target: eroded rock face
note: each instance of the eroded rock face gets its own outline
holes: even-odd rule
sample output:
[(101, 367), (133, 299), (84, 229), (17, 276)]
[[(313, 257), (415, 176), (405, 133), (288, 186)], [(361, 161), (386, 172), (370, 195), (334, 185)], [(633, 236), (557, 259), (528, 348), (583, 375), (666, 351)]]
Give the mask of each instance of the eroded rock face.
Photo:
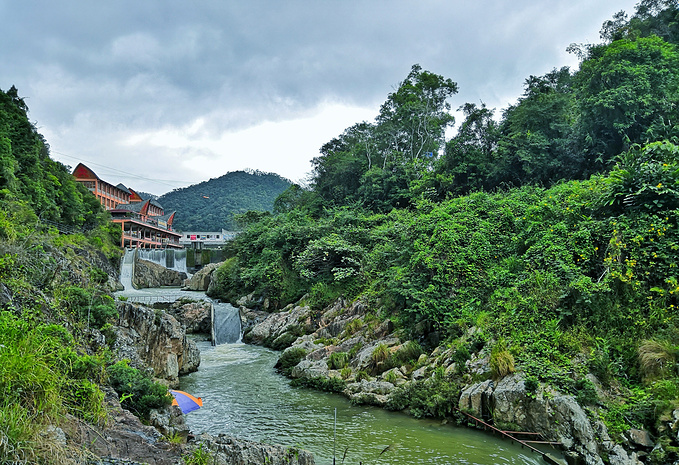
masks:
[(155, 377), (165, 381), (171, 386), (178, 386), (178, 376), (196, 371), (200, 363), (200, 353), (195, 343), (187, 338), (183, 327), (175, 318), (161, 310), (155, 310), (136, 304), (123, 302), (118, 304), (119, 319), (117, 323), (117, 336), (114, 347), (120, 358), (129, 358), (133, 366), (145, 366), (152, 369)]
[(261, 322), (253, 326), (251, 330), (244, 336), (244, 341), (249, 343), (258, 344), (263, 344), (266, 339), (272, 340), (279, 337), (284, 333), (288, 332), (293, 326), (297, 326), (306, 319), (311, 311), (310, 307), (302, 306), (297, 306), (289, 310), (271, 314)]
[(136, 260), (134, 268), (133, 283), (134, 287), (138, 289), (145, 288), (155, 288), (167, 286), (173, 286), (177, 287), (182, 286), (187, 278), (186, 273), (168, 269), (155, 263), (143, 260)]
[[(602, 453), (609, 457), (609, 462), (621, 465), (637, 465), (641, 464), (635, 451), (628, 451), (620, 445), (612, 442), (603, 423), (599, 422), (592, 424), (582, 408), (572, 396), (541, 388), (535, 393), (527, 393), (522, 374), (512, 374), (496, 382), (488, 380), (467, 386), (462, 392), (459, 402), (459, 408), (476, 416), (490, 418), (497, 424), (513, 424), (522, 431), (537, 432), (550, 441), (560, 442), (567, 449), (574, 452), (588, 465), (603, 465)], [(641, 442), (649, 438), (636, 431), (635, 436)]]
[(70, 442), (82, 446), (97, 456), (118, 460), (124, 460), (155, 465), (174, 465), (183, 463), (181, 445), (167, 442), (162, 440), (162, 434), (152, 426), (143, 425), (140, 420), (127, 410), (121, 408), (117, 394), (111, 389), (105, 391), (106, 395), (105, 400), (109, 414), (108, 424), (104, 429), (93, 425), (86, 425), (81, 421), (74, 418), (64, 425), (66, 436)]

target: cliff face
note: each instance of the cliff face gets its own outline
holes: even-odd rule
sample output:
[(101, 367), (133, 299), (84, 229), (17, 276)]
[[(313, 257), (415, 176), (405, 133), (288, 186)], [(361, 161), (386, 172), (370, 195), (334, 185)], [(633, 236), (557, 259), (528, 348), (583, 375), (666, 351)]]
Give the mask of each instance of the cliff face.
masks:
[(185, 329), (174, 317), (161, 310), (155, 310), (136, 304), (123, 302), (118, 305), (119, 318), (117, 324), (117, 335), (114, 347), (120, 358), (129, 358), (133, 366), (139, 367), (143, 366), (151, 368), (155, 377), (165, 381), (171, 386), (178, 386), (178, 376), (186, 374), (197, 370), (200, 363), (200, 353), (195, 343), (186, 338)]

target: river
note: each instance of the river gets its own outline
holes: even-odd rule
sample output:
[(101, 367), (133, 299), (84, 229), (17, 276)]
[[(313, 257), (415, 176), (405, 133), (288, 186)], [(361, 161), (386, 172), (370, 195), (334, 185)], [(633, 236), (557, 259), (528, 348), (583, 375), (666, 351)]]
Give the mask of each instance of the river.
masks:
[[(198, 371), (180, 378), (180, 389), (203, 398), (204, 407), (186, 415), (186, 420), (193, 433), (207, 432), (215, 435), (224, 433), (238, 438), (305, 449), (313, 453), (318, 465), (330, 465), (336, 456), (336, 464), (404, 465), (409, 464), (461, 465), (545, 464), (540, 456), (511, 442), (482, 431), (445, 424), (431, 420), (419, 420), (399, 412), (391, 412), (377, 408), (352, 405), (344, 396), (289, 386), (289, 380), (277, 373), (273, 367), (281, 353), (258, 346), (236, 343), (214, 346), (208, 341), (198, 341), (202, 361)], [(129, 288), (116, 295), (147, 303), (172, 300), (184, 297), (196, 299), (205, 298), (204, 292), (182, 292), (177, 289), (152, 289), (136, 290)], [(335, 429), (335, 408), (337, 413), (336, 434)]]
[[(214, 346), (201, 340), (198, 344), (201, 351), (201, 364), (198, 371), (180, 378), (181, 389), (203, 398), (204, 408), (186, 415), (187, 423), (193, 432), (223, 433), (244, 439), (304, 448), (312, 452), (318, 465), (330, 465), (335, 454), (337, 464), (374, 464), (378, 465), (423, 464), (468, 464), (489, 465), (512, 464), (545, 464), (541, 457), (511, 442), (481, 431), (444, 424), (439, 421), (415, 419), (402, 413), (385, 411), (377, 408), (353, 405), (342, 396), (289, 386), (289, 381), (275, 371), (273, 367), (280, 353), (265, 348), (239, 343)], [(337, 411), (336, 443), (333, 439), (335, 408)]]

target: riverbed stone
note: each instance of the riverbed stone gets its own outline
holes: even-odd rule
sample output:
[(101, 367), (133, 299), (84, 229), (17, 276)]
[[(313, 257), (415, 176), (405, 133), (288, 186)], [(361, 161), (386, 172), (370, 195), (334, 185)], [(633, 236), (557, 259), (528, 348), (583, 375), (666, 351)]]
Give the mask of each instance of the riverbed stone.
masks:
[(223, 434), (216, 436), (202, 434), (197, 438), (200, 444), (204, 444), (213, 455), (210, 463), (216, 465), (316, 465), (312, 454), (307, 451), (293, 447), (276, 446), (239, 439)]
[(329, 377), (329, 372), (326, 360), (315, 360), (302, 359), (296, 366), (291, 369), (291, 378), (306, 378)]

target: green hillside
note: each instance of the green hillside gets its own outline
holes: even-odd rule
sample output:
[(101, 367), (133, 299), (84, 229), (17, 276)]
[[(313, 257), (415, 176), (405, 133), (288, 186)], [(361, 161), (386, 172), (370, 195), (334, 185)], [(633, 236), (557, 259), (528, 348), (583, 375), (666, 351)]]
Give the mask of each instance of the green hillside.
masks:
[[(679, 458), (676, 428), (666, 426), (679, 405), (679, 289), (677, 267), (679, 240), (679, 55), (675, 31), (679, 12), (675, 2), (643, 2), (629, 21), (621, 15), (604, 25), (605, 43), (575, 47), (583, 60), (578, 70), (561, 69), (526, 79), (525, 93), (496, 120), (492, 109), (470, 103), (462, 106), (465, 118), (457, 135), (447, 142), (443, 134), (451, 121), (447, 99), (457, 92), (456, 83), (416, 66), (382, 106), (374, 122), (356, 124), (325, 145), (315, 160), (311, 189), (294, 186), (277, 200), (277, 215), (257, 218), (229, 247), (229, 258), (217, 272), (216, 296), (229, 299), (253, 293), (252, 302), (263, 302), (280, 309), (301, 298), (319, 313), (337, 299), (363, 301), (374, 319), (390, 319), (404, 337), (418, 341), (427, 351), (453, 349), (462, 362), (486, 349), (494, 379), (520, 371), (532, 393), (541, 385), (574, 395), (591, 417), (602, 420), (618, 442), (630, 428), (644, 428), (662, 443), (646, 463), (672, 463)], [(461, 377), (449, 376), (445, 382), (455, 384)]]
[(275, 198), (290, 186), (290, 182), (278, 175), (271, 173), (264, 173), (257, 171), (234, 171), (214, 179), (184, 188), (174, 190), (158, 198), (159, 203), (163, 206), (166, 212), (176, 210), (177, 214), (175, 219), (174, 228), (180, 231), (216, 231), (236, 228), (233, 216), (249, 211), (272, 211)]

